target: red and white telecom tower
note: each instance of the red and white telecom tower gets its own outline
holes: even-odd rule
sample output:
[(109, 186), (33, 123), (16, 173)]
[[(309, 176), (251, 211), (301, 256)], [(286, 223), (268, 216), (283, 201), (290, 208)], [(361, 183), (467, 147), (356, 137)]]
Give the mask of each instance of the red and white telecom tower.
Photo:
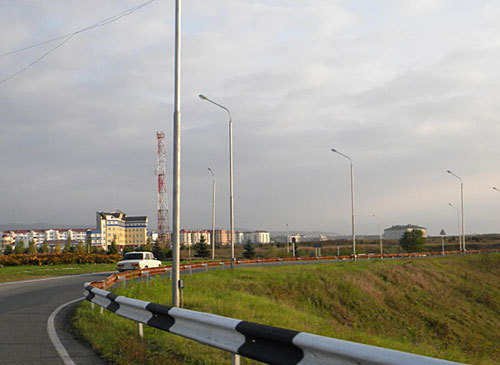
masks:
[(165, 135), (161, 131), (156, 133), (157, 143), (157, 166), (156, 170), (157, 180), (158, 204), (157, 209), (157, 223), (158, 239), (161, 244), (166, 244), (169, 239), (169, 225), (168, 216), (167, 193), (165, 177), (166, 177), (166, 152), (164, 140)]

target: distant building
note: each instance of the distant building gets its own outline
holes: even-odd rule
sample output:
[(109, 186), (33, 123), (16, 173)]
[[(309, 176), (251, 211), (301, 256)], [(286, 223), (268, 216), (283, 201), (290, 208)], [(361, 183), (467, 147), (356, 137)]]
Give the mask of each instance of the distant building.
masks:
[(319, 234), (319, 241), (327, 241), (327, 239), (328, 239), (326, 235), (323, 234)]
[(90, 230), (88, 234), (92, 246), (102, 248), (107, 250), (114, 239), (119, 249), (123, 249), (126, 247), (138, 247), (146, 244), (148, 219), (147, 216), (128, 216), (119, 210), (111, 212), (96, 212), (96, 230)]
[(422, 231), (424, 237), (427, 237), (427, 229), (424, 227), (419, 226), (415, 225), (408, 224), (406, 225), (396, 225), (391, 227), (384, 230), (384, 238), (390, 240), (398, 240), (406, 233), (404, 232), (409, 232), (414, 230), (418, 230)]
[(256, 231), (254, 232), (247, 232), (243, 233), (243, 243), (249, 243), (266, 244), (270, 243), (270, 233), (265, 231)]
[(184, 229), (180, 231), (180, 241), (181, 245), (191, 246), (197, 243), (201, 242), (202, 237), (203, 237), (206, 244), (210, 244), (211, 240), (211, 235), (210, 231), (206, 230), (184, 230)]
[(288, 235), (288, 242), (290, 243), (294, 242), (293, 241), (294, 238), (296, 243), (297, 243), (301, 241), (302, 237), (300, 234), (297, 234), (293, 235)]
[(230, 230), (220, 229), (219, 230), (215, 230), (215, 240), (216, 244), (221, 245), (226, 245), (230, 244), (230, 238), (231, 234)]
[(12, 230), (4, 232), (4, 236), (8, 237), (15, 244), (22, 242), (27, 246), (32, 239), (38, 247), (45, 242), (49, 243), (60, 241), (66, 242), (69, 238), (73, 244), (80, 242), (86, 242), (87, 232), (89, 229), (74, 228), (70, 229), (63, 229), (49, 228), (51, 229), (27, 230)]

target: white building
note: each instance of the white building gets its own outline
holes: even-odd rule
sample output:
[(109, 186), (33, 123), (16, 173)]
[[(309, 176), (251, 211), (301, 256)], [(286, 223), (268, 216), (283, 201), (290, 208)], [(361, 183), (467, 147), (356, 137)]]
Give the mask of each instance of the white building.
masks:
[(388, 240), (398, 240), (406, 233), (404, 232), (409, 232), (414, 230), (418, 230), (422, 231), (424, 237), (427, 237), (427, 229), (424, 227), (419, 226), (415, 225), (408, 224), (406, 225), (396, 225), (386, 229), (384, 229), (384, 238)]
[(211, 235), (210, 231), (206, 230), (181, 230), (180, 233), (180, 241), (181, 245), (191, 246), (195, 244), (200, 242), (203, 236), (205, 244), (210, 244), (211, 240)]
[(266, 244), (270, 243), (270, 233), (265, 231), (257, 231), (253, 232), (247, 232), (243, 233), (243, 242), (241, 243), (249, 243)]

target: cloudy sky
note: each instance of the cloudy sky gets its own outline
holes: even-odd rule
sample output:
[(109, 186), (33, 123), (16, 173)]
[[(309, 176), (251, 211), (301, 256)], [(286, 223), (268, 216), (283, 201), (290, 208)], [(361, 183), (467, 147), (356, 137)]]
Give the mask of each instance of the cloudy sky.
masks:
[[(495, 0), (218, 0), (192, 0), (183, 2), (182, 97), (182, 168), (181, 221), (184, 228), (202, 228), (211, 226), (211, 177), (206, 167), (212, 166), (218, 180), (217, 215), (218, 227), (228, 227), (228, 124), (224, 111), (197, 98), (201, 92), (231, 109), (234, 123), (235, 225), (240, 228), (275, 230), (316, 230), (349, 234), (350, 228), (349, 161), (329, 151), (332, 147), (350, 156), (354, 163), (357, 232), (361, 234), (378, 233), (377, 215), (383, 228), (394, 224), (420, 224), (436, 235), (442, 228), (452, 234), (457, 232), (457, 216), (449, 202), (460, 208), (460, 183), (445, 171), (449, 169), (464, 179), (466, 232), (500, 232), (500, 193), (491, 188), (500, 184), (500, 3)], [(95, 211), (120, 209), (131, 215), (149, 215), (152, 228), (156, 225), (156, 137), (157, 129), (167, 134), (169, 207), (172, 201), (173, 27), (174, 1), (156, 1), (110, 24), (78, 34), (18, 76), (0, 84), (0, 223), (95, 224)], [(135, 0), (37, 1), (7, 0), (0, 2), (0, 54), (74, 32), (144, 2)], [(58, 41), (0, 58), (0, 81), (8, 78), (57, 45)]]

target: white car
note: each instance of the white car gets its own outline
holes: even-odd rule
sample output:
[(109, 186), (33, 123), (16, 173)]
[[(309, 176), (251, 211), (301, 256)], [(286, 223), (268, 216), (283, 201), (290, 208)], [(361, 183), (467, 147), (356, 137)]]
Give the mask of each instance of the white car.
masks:
[(122, 260), (117, 263), (117, 267), (118, 271), (135, 270), (158, 267), (162, 266), (162, 262), (158, 260), (154, 257), (153, 253), (149, 252), (129, 252), (124, 255)]

